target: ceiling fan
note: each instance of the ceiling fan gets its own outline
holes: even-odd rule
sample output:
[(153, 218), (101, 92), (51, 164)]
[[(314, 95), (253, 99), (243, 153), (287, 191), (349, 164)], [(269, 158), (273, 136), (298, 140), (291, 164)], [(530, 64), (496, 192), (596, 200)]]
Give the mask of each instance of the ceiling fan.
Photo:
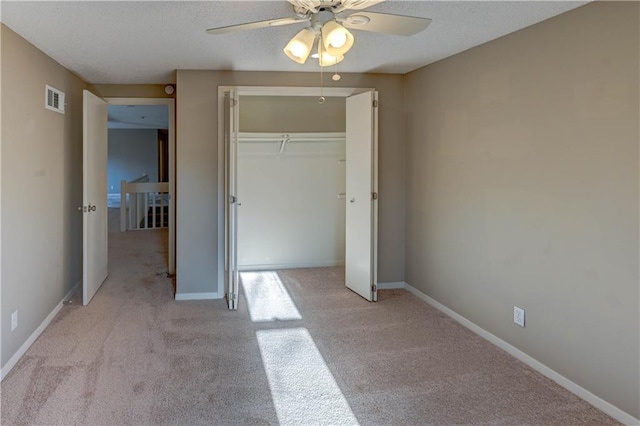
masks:
[(207, 34), (223, 34), (232, 32), (284, 25), (307, 23), (307, 27), (296, 34), (284, 48), (284, 53), (292, 60), (303, 65), (312, 52), (317, 40), (317, 53), (311, 57), (317, 57), (320, 66), (328, 66), (337, 64), (344, 59), (344, 55), (354, 45), (354, 38), (349, 29), (383, 33), (404, 36), (411, 36), (425, 29), (431, 23), (431, 19), (426, 18), (365, 11), (361, 11), (386, 0), (286, 0), (293, 5), (294, 16), (207, 29)]

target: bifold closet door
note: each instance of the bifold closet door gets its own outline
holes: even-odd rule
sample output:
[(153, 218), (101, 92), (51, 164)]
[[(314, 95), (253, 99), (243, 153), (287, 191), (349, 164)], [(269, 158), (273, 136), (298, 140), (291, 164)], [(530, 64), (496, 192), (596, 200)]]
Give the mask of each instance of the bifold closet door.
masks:
[(370, 301), (377, 301), (377, 103), (377, 92), (366, 92), (346, 98), (346, 223), (345, 246), (345, 283), (348, 288)]
[(239, 277), (237, 255), (237, 209), (238, 205), (237, 182), (237, 159), (239, 124), (239, 98), (236, 90), (225, 93), (225, 223), (225, 292), (229, 309), (235, 310), (238, 306), (239, 286)]

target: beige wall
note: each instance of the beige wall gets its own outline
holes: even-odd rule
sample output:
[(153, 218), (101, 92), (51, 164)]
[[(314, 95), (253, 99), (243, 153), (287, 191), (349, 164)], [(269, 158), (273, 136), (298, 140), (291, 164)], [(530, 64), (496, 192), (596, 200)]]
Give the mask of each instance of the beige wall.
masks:
[[(436, 300), (636, 418), (640, 418), (638, 225), (639, 16), (638, 3), (600, 3), (588, 5), (406, 75), (407, 173), (406, 281)], [(527, 325), (524, 329), (512, 324), (513, 305), (526, 309)]]
[(346, 102), (344, 97), (327, 97), (324, 103), (320, 104), (317, 97), (283, 96), (240, 96), (240, 132), (344, 132), (346, 128)]
[[(85, 87), (85, 83), (2, 24), (1, 28), (2, 82), (2, 126), (1, 130), (2, 254), (1, 274), (2, 280), (1, 362), (3, 366), (81, 278), (82, 268), (82, 217), (75, 208), (82, 203), (82, 91)], [(45, 109), (44, 105), (45, 83), (66, 92), (66, 115)], [(19, 326), (14, 332), (10, 332), (10, 314), (18, 309)]]
[[(218, 194), (218, 147), (217, 138), (218, 102), (217, 98), (218, 86), (294, 86), (313, 87), (317, 85), (317, 73), (197, 71), (179, 70), (177, 74), (177, 217), (177, 293), (200, 293), (217, 291), (218, 232), (224, 232), (217, 227), (219, 211)], [(380, 94), (379, 121), (380, 187), (379, 282), (403, 281), (404, 277), (404, 166), (405, 162), (402, 117), (402, 77), (395, 75), (370, 75), (344, 74), (339, 86), (376, 88)]]

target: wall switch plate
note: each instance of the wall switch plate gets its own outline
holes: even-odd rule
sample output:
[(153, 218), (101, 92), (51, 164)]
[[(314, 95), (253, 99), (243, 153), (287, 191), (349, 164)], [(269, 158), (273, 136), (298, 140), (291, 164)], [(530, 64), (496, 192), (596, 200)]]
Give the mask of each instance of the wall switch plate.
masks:
[(11, 315), (11, 331), (13, 331), (17, 328), (18, 324), (18, 312), (16, 309)]
[(514, 323), (522, 327), (525, 327), (525, 310), (520, 308), (516, 306), (514, 306), (514, 314), (513, 319)]

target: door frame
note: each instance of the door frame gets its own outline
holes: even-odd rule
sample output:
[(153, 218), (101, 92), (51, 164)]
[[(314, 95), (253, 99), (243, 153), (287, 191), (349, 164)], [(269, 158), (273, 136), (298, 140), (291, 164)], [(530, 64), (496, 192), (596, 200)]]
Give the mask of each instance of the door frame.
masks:
[(175, 167), (175, 98), (150, 98), (128, 97), (103, 97), (109, 105), (164, 105), (168, 106), (169, 121), (168, 122), (168, 136), (169, 188), (169, 226), (168, 247), (169, 251), (168, 260), (168, 273), (171, 275), (175, 274), (176, 267), (175, 238), (176, 209), (175, 198)]
[[(366, 92), (376, 92), (376, 88), (334, 87), (294, 87), (272, 86), (218, 86), (218, 189), (217, 193), (218, 211), (217, 236), (218, 254), (218, 262), (217, 291), (219, 295), (225, 295), (225, 178), (225, 93), (235, 89), (238, 97), (245, 96), (294, 96), (309, 97), (320, 96), (321, 91), (324, 96), (346, 98), (350, 96)], [(377, 270), (373, 272), (377, 275)]]

